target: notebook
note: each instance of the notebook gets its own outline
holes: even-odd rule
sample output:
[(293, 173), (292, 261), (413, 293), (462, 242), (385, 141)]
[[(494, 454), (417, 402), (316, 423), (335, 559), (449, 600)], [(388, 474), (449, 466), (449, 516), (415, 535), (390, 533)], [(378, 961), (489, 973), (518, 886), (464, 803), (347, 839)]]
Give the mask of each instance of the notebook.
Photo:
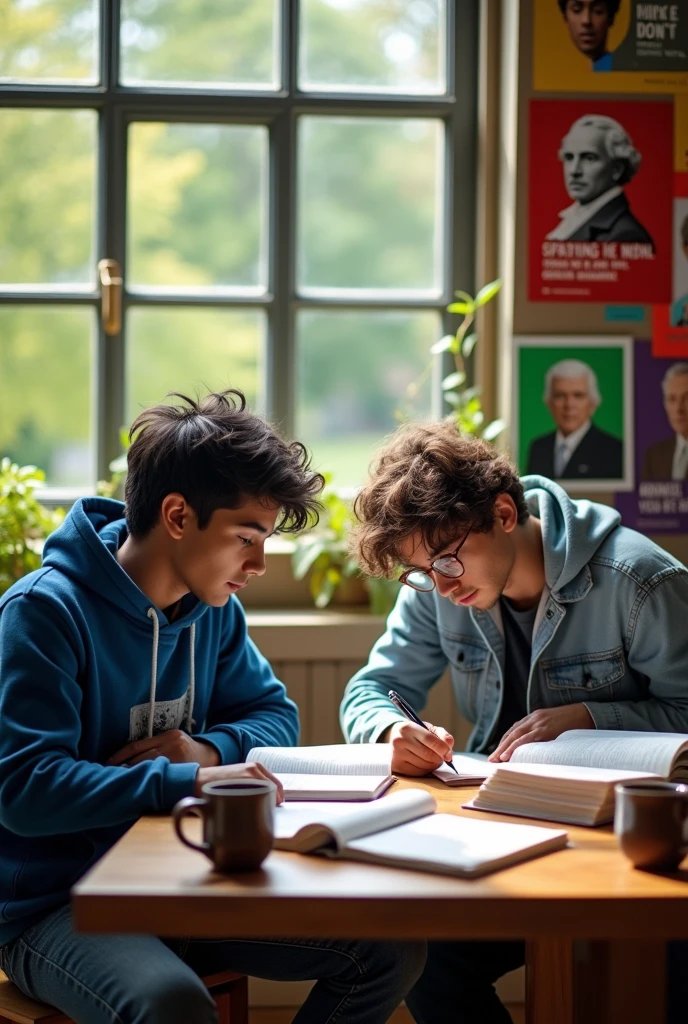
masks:
[[(391, 744), (363, 743), (289, 747), (255, 747), (248, 752), (247, 760), (260, 762), (275, 775), (289, 777), (290, 792), (295, 796), (285, 795), (285, 799), (374, 799), (395, 781), (390, 769), (392, 753)], [(446, 766), (441, 766), (432, 774), (446, 784), (452, 786), (478, 785), (493, 769), (484, 755), (456, 753), (453, 757), (459, 776)], [(384, 778), (383, 788), (378, 790), (369, 779), (365, 784), (357, 780), (366, 776)], [(334, 776), (347, 777), (347, 783), (330, 781)], [(318, 776), (317, 783), (309, 780), (304, 776)], [(302, 796), (304, 792), (312, 793), (309, 797)], [(360, 794), (349, 797), (346, 792)]]
[(499, 812), (574, 824), (597, 825), (614, 820), (614, 786), (619, 783), (655, 778), (688, 780), (688, 734), (602, 730), (570, 730), (552, 741), (524, 744), (517, 748), (508, 763), (494, 765), (495, 769), (483, 783), (474, 799), (464, 806), (475, 809)]
[(275, 848), (347, 859), (468, 878), (476, 877), (563, 848), (567, 841), (567, 832), (537, 826), (505, 824), (435, 813), (436, 803), (432, 795), (422, 790), (411, 789), (389, 795), (376, 805), (296, 803), (282, 805), (275, 810)]

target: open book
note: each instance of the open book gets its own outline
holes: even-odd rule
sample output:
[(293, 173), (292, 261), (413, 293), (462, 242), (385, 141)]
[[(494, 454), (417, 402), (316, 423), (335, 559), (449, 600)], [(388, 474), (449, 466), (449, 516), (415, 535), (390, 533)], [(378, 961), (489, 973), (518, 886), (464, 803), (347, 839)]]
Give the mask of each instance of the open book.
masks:
[(391, 748), (388, 744), (337, 744), (329, 745), (294, 747), (257, 747), (250, 750), (246, 760), (258, 761), (279, 778), (284, 787), (285, 800), (367, 801), (375, 799), (388, 789), (396, 780), (390, 772)]
[[(285, 799), (356, 800), (371, 800), (383, 793), (395, 780), (390, 772), (391, 756), (391, 744), (369, 743), (292, 747), (257, 747), (250, 750), (246, 760), (259, 761), (279, 778), (285, 787)], [(454, 760), (459, 776), (446, 766), (441, 766), (432, 774), (448, 785), (477, 785), (494, 769), (488, 764), (485, 755), (455, 754)]]
[(505, 824), (475, 820), (448, 814), (435, 814), (436, 803), (432, 795), (420, 789), (412, 789), (390, 795), (376, 805), (328, 804), (285, 804), (275, 809), (275, 848), (305, 853), (314, 852), (329, 856), (463, 877), (474, 877), (565, 847), (567, 840), (567, 832), (536, 826)]
[(651, 778), (688, 780), (688, 734), (599, 730), (570, 730), (552, 741), (524, 744), (516, 749), (509, 763), (495, 765), (495, 769), (481, 786), (477, 795), (467, 806), (477, 809), (500, 812), (575, 824), (598, 825), (612, 820), (614, 813), (614, 787), (616, 783)]

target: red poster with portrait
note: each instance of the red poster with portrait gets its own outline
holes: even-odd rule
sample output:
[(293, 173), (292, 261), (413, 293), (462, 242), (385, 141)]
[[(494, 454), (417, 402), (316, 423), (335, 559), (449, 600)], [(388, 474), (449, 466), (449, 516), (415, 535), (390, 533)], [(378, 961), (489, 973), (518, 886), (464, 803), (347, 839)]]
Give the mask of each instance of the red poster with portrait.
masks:
[(531, 301), (666, 303), (671, 300), (673, 144), (673, 105), (666, 101), (605, 101), (592, 97), (585, 100), (532, 100), (530, 104), (529, 177), (529, 297)]

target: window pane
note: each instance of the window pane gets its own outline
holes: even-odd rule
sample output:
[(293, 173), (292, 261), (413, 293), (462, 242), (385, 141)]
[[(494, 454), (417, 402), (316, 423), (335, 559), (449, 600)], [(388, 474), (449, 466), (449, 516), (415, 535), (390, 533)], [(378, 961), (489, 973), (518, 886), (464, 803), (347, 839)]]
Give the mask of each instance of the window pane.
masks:
[(1, 0), (0, 5), (0, 82), (48, 82), (94, 84), (98, 81), (98, 60), (97, 45), (99, 30), (99, 0)]
[(440, 121), (420, 119), (366, 119), (302, 117), (299, 127), (298, 197), (298, 278), (301, 289), (383, 289), (434, 295), (439, 294), (441, 278), (442, 226), (440, 217), (442, 184), (443, 127)]
[(129, 128), (128, 226), (129, 230), (128, 276), (130, 285), (201, 289), (226, 286), (243, 286), (262, 292), (266, 283), (266, 189), (267, 129), (257, 126), (194, 124), (136, 123)]
[(0, 110), (0, 284), (80, 284), (93, 282), (94, 277), (93, 243), (95, 218), (96, 114), (91, 111), (57, 111), (12, 108)]
[(299, 84), (302, 89), (356, 90), (430, 94), (445, 93), (446, 87), (444, 60), (446, 11), (444, 0), (315, 0), (301, 0), (301, 35)]
[(179, 391), (186, 394), (237, 387), (243, 391), (251, 408), (256, 409), (262, 399), (261, 386), (265, 331), (265, 318), (262, 311), (173, 308), (133, 308), (128, 315), (127, 356), (127, 414), (129, 424), (142, 408), (161, 402), (168, 391)]
[[(364, 479), (369, 461), (385, 435), (397, 426), (396, 410), (409, 411), (405, 398), (407, 386), (418, 379), (431, 360), (430, 347), (441, 335), (441, 319), (435, 312), (397, 313), (313, 312), (300, 313), (297, 324), (297, 378), (298, 382), (296, 436), (312, 448), (317, 469), (332, 472), (337, 486), (357, 486)], [(431, 413), (431, 382), (428, 374), (420, 387), (411, 411), (415, 420)]]
[(93, 486), (95, 475), (91, 429), (92, 338), (95, 314), (89, 308), (6, 306), (0, 308), (0, 457), (6, 455), (21, 465), (31, 464), (45, 470), (50, 486)]
[(279, 0), (122, 0), (121, 44), (122, 80), (125, 84), (153, 83), (191, 88), (211, 87), (276, 89), (278, 85)]

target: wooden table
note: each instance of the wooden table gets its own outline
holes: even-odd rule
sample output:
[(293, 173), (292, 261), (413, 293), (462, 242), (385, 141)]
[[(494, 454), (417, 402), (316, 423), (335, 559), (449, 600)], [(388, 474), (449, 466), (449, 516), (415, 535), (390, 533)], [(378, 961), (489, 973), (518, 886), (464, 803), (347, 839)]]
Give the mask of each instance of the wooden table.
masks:
[[(527, 939), (527, 1011), (529, 1024), (618, 1024), (663, 1024), (664, 942), (669, 938), (688, 938), (688, 869), (661, 876), (635, 870), (618, 851), (612, 830), (569, 826), (569, 848), (472, 881), (273, 851), (258, 872), (233, 876), (216, 875), (206, 858), (177, 842), (168, 817), (142, 818), (73, 889), (73, 905), (77, 929), (88, 932), (139, 932), (169, 936), (264, 936), (468, 939)], [(449, 789), (436, 780), (398, 783), (395, 789), (411, 784), (432, 790), (442, 812), (473, 815), (459, 806), (475, 791)], [(483, 819), (523, 821), (519, 819), (481, 813)], [(586, 946), (573, 948), (576, 940), (586, 940)], [(542, 821), (545, 827), (563, 827)]]

